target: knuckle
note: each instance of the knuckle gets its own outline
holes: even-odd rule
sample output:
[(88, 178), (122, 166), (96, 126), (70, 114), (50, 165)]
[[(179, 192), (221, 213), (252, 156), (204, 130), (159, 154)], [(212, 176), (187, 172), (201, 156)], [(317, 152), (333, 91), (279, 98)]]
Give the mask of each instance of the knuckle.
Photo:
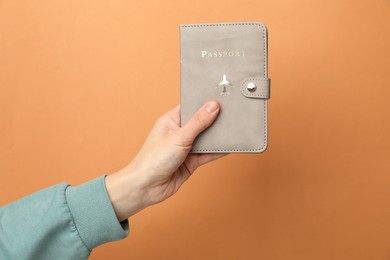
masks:
[(181, 147), (188, 148), (190, 148), (191, 147), (193, 143), (195, 138), (193, 135), (194, 134), (187, 133), (189, 132), (185, 129), (180, 130), (182, 131), (177, 132), (176, 139), (176, 144)]
[(205, 120), (204, 119), (200, 113), (198, 113), (194, 115), (193, 120), (194, 124), (201, 125), (203, 124)]
[(157, 125), (164, 122), (165, 118), (165, 116), (163, 115), (161, 116), (159, 116), (155, 121), (155, 125)]

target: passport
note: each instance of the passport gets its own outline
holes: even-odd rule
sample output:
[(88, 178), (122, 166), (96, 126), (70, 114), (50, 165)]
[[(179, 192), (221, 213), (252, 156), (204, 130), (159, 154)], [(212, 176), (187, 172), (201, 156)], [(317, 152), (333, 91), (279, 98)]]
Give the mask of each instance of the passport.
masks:
[(185, 125), (188, 121), (202, 105), (212, 98), (220, 103), (220, 111), (218, 116), (211, 126), (198, 135), (194, 142), (190, 153), (262, 153), (267, 149), (268, 131), (268, 100), (270, 96), (270, 80), (268, 76), (268, 35), (266, 26), (260, 22), (227, 22), (221, 23), (179, 24), (180, 52), (180, 93), (181, 125)]

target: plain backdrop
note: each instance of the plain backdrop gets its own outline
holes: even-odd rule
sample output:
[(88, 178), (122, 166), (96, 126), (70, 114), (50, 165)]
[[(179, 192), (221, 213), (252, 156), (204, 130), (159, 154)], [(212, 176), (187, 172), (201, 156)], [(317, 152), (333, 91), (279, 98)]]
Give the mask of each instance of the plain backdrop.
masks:
[(104, 245), (93, 251), (90, 259), (190, 259), (265, 259), (269, 260), (390, 259), (390, 72), (390, 4), (389, 0), (353, 1), (268, 0), (212, 1), (201, 0), (139, 1), (96, 1), (0, 0), (0, 206), (42, 189), (64, 181), (77, 186), (104, 173), (113, 173), (128, 164), (136, 154), (156, 119), (180, 103), (179, 24), (192, 23), (258, 21), (265, 23), (269, 32), (269, 76), (272, 80), (271, 98), (269, 102), (269, 148), (263, 155), (233, 154), (200, 168), (175, 196), (130, 218), (130, 234), (127, 239)]

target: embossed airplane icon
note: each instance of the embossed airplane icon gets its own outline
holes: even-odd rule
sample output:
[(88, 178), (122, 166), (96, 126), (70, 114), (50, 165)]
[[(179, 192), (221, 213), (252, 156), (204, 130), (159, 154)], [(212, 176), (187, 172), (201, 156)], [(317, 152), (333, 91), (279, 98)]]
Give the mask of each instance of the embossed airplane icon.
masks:
[(227, 89), (227, 87), (235, 87), (229, 83), (231, 82), (228, 82), (226, 78), (226, 74), (223, 74), (223, 78), (221, 82), (218, 84), (216, 88), (221, 87), (223, 87), (222, 92), (221, 91), (220, 95), (225, 95), (223, 96), (230, 95), (230, 93)]

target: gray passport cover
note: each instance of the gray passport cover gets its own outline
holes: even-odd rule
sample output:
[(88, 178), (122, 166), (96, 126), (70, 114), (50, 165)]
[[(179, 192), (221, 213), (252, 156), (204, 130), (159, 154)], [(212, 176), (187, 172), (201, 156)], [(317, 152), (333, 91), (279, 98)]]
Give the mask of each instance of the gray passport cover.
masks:
[(179, 24), (180, 36), (180, 91), (181, 125), (185, 125), (195, 112), (206, 102), (211, 99), (217, 100), (221, 107), (219, 115), (212, 125), (200, 134), (195, 140), (192, 147), (191, 153), (261, 153), (267, 149), (267, 101), (270, 96), (270, 81), (267, 75), (267, 30), (263, 23), (257, 22), (231, 22), (227, 23)]

